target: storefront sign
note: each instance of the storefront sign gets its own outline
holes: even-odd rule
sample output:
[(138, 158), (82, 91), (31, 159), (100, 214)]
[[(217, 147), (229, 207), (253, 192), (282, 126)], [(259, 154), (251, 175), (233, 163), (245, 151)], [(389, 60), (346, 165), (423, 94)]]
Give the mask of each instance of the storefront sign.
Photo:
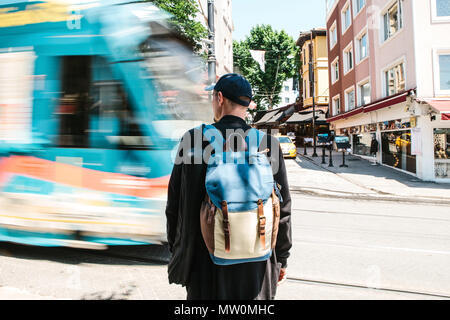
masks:
[(352, 127), (349, 129), (349, 133), (352, 134), (356, 134), (360, 133), (361, 130), (359, 129), (362, 127), (358, 126), (354, 126), (356, 127)]
[(335, 139), (335, 141), (337, 149), (346, 149), (350, 148), (349, 136), (336, 136)]
[(377, 128), (377, 124), (368, 124), (363, 126), (363, 132), (376, 132)]
[(328, 143), (329, 141), (329, 135), (327, 134), (318, 134), (317, 137), (317, 141), (318, 143), (323, 145)]
[(395, 130), (409, 128), (411, 127), (410, 119), (402, 121), (403, 120), (400, 119), (396, 120), (381, 122), (379, 124), (380, 131), (393, 130)]
[(416, 127), (411, 130), (411, 154), (414, 155), (420, 155), (422, 152), (422, 146), (421, 133), (421, 129)]

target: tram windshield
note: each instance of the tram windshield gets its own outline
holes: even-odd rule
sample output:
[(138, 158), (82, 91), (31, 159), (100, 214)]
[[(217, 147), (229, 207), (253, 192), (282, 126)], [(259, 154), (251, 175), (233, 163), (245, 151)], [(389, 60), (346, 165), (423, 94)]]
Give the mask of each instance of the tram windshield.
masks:
[(152, 35), (140, 45), (140, 52), (145, 61), (149, 77), (158, 92), (160, 108), (157, 112), (159, 119), (153, 123), (164, 137), (177, 139), (186, 131), (199, 124), (212, 121), (213, 117), (211, 107), (208, 101), (208, 94), (204, 90), (206, 79), (206, 64), (201, 58), (192, 53), (192, 49), (185, 41), (172, 33), (166, 28), (155, 21), (151, 26)]

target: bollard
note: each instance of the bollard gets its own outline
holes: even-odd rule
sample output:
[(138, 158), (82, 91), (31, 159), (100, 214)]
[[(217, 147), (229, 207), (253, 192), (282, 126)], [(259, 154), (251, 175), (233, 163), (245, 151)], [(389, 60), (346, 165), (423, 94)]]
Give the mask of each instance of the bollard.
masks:
[(330, 145), (329, 152), (329, 163), (328, 167), (335, 167), (333, 166), (332, 153), (332, 145)]
[(325, 144), (322, 149), (322, 163), (320, 164), (326, 164), (325, 157)]
[(342, 156), (343, 160), (342, 165), (339, 166), (341, 167), (347, 167), (349, 166), (345, 164), (345, 150), (343, 150), (342, 152), (343, 158)]

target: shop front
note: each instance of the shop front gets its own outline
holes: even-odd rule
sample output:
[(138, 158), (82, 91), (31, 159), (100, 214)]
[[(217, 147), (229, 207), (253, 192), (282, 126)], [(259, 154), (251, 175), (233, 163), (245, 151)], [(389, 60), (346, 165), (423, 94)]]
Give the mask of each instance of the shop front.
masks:
[[(416, 175), (416, 156), (412, 147), (411, 117), (405, 119), (400, 119), (343, 128), (338, 131), (341, 135), (347, 135), (351, 138), (352, 150), (352, 154), (365, 157), (370, 159), (377, 160), (385, 165), (411, 173)], [(374, 148), (374, 140), (377, 141)]]
[(373, 140), (376, 139), (376, 125), (371, 124), (369, 125), (362, 125), (357, 127), (353, 127), (349, 130), (352, 134), (351, 141), (352, 139), (352, 150), (353, 154), (366, 157), (376, 157), (376, 150), (374, 153), (373, 146)]
[(450, 128), (435, 128), (433, 133), (434, 141), (434, 157), (435, 179), (450, 179)]
[[(334, 130), (337, 134), (350, 136), (351, 141), (352, 153), (368, 160), (372, 159), (381, 164), (397, 169), (415, 176), (423, 181), (450, 182), (450, 100), (420, 100), (412, 97), (406, 93), (397, 97), (379, 101), (367, 106), (353, 110), (345, 114), (341, 114), (329, 119), (331, 130)], [(377, 141), (377, 153), (373, 149), (373, 140)]]

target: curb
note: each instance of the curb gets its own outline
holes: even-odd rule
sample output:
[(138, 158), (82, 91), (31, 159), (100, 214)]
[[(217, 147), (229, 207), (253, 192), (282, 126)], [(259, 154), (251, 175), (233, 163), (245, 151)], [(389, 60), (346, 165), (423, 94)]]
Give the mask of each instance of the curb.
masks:
[(389, 197), (385, 196), (374, 196), (358, 194), (358, 193), (347, 195), (337, 195), (329, 193), (325, 193), (317, 192), (304, 188), (295, 187), (291, 187), (290, 190), (293, 193), (298, 193), (311, 196), (317, 197), (332, 198), (336, 199), (359, 200), (377, 201), (398, 202), (406, 203), (427, 204), (450, 206), (450, 200), (442, 200), (418, 198), (403, 197), (393, 196)]
[(380, 195), (371, 195), (356, 193), (347, 193), (348, 195), (337, 194), (340, 192), (338, 191), (329, 191), (331, 192), (335, 192), (336, 194), (331, 193), (313, 191), (307, 188), (291, 187), (290, 190), (297, 193), (301, 193), (313, 196), (343, 199), (373, 200), (382, 201), (391, 201), (409, 203), (417, 203), (441, 205), (450, 205), (450, 199), (438, 197), (434, 198), (415, 196), (402, 196), (391, 194), (361, 185), (350, 179), (343, 177), (339, 174), (318, 164), (314, 160), (299, 154), (297, 156), (308, 161), (323, 170), (334, 174), (340, 178), (362, 188), (375, 192)]

